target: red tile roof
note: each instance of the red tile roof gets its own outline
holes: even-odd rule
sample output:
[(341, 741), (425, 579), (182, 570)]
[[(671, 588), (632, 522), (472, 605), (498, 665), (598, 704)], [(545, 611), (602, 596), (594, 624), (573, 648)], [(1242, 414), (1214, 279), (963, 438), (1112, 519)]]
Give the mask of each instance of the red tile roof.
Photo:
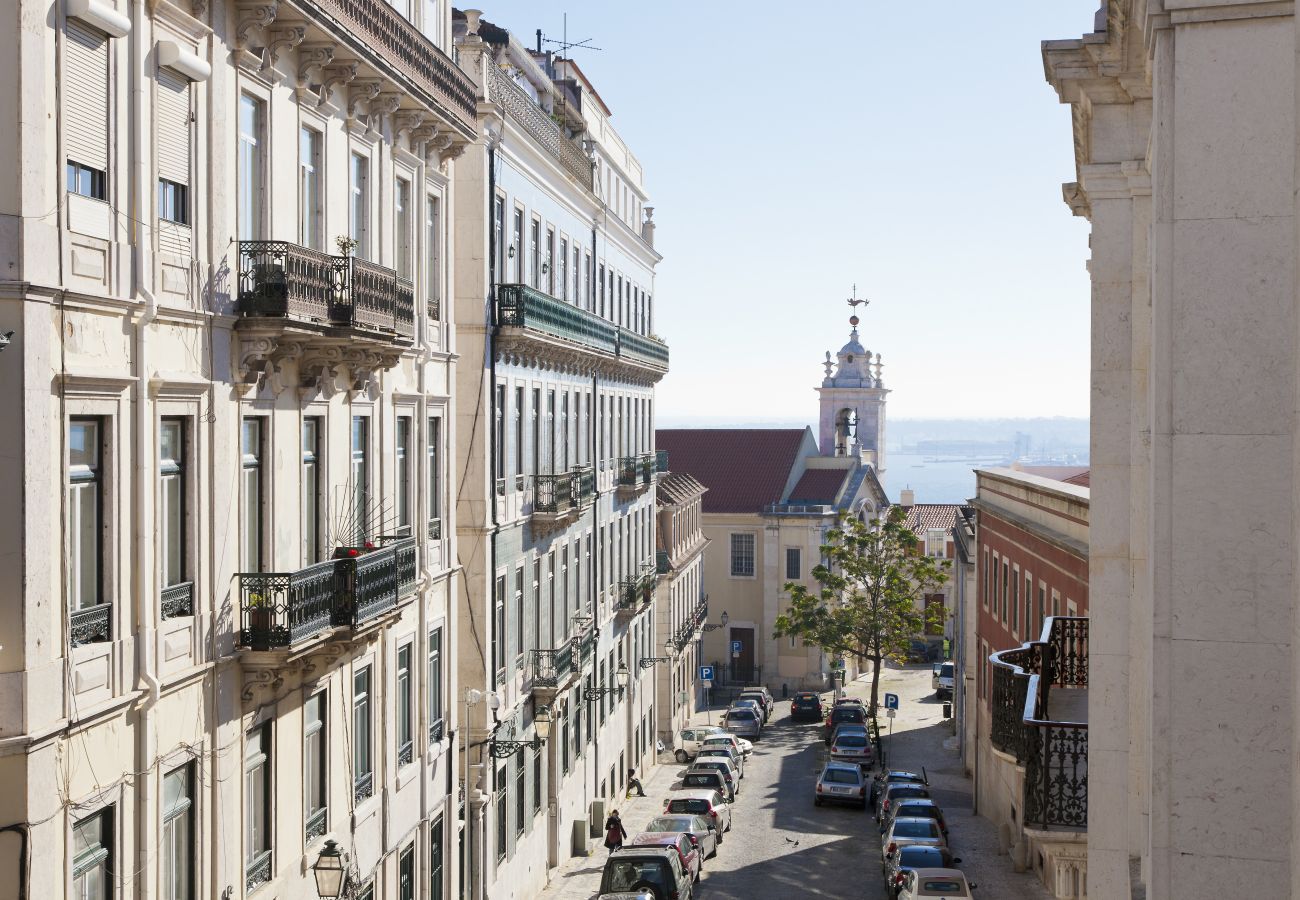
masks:
[(669, 473), (660, 476), (657, 481), (656, 488), (656, 502), (657, 506), (686, 504), (704, 494), (708, 489), (702, 485), (690, 475), (685, 473)]
[(1080, 486), (1090, 487), (1090, 470), (1087, 470), (1077, 475), (1063, 479), (1064, 483)]
[(826, 504), (834, 504), (846, 477), (850, 471), (845, 469), (807, 469), (789, 495), (789, 503)]
[(1089, 467), (1085, 466), (1036, 465), (1027, 465), (1017, 464), (1012, 467), (1014, 470), (1041, 477), (1073, 484), (1081, 484), (1079, 482), (1072, 480), (1089, 472)]
[(656, 431), (656, 449), (668, 451), (671, 471), (690, 474), (709, 490), (703, 497), (703, 511), (707, 513), (761, 513), (765, 504), (780, 502), (792, 468), (801, 455), (801, 447), (808, 429), (667, 429)]
[(922, 503), (907, 507), (907, 517), (906, 524), (908, 528), (923, 538), (927, 530), (932, 528), (950, 530), (955, 526), (959, 514), (964, 506), (959, 504), (932, 504)]

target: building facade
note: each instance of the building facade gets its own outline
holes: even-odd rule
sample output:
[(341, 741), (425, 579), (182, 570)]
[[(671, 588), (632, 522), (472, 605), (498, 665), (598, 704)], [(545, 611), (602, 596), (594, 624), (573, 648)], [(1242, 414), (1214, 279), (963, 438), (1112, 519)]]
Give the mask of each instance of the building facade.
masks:
[[(643, 212), (646, 196), (642, 168), (608, 121), (610, 112), (577, 65), (523, 46), (511, 33), (470, 10), (454, 15), (459, 60), (476, 84), (481, 137), (456, 165), (456, 291), (459, 334), (457, 454), (463, 477), (458, 494), (459, 559), (467, 584), (461, 597), (459, 673), (468, 717), (462, 745), (468, 776), (469, 816), (465, 845), (469, 897), (534, 898), (545, 886), (550, 868), (586, 849), (603, 824), (605, 806), (626, 789), (628, 770), (655, 762), (656, 696), (654, 671), (640, 661), (661, 655), (652, 609), (656, 587), (655, 524), (654, 386), (667, 371), (668, 349), (653, 333), (654, 268), (659, 260)], [(549, 736), (537, 731), (538, 719), (549, 720)]]
[(955, 504), (915, 503), (913, 491), (905, 489), (900, 492), (899, 505), (906, 510), (905, 526), (919, 538), (919, 551), (938, 561), (946, 577), (943, 583), (932, 587), (919, 597), (921, 610), (927, 616), (925, 633), (917, 637), (926, 644), (928, 658), (932, 660), (950, 659), (959, 633), (956, 612), (956, 596), (959, 586), (954, 574), (954, 563), (957, 551), (953, 531), (965, 507)]
[[(704, 560), (710, 540), (704, 535), (702, 498), (708, 489), (687, 473), (672, 473), (660, 478), (656, 488), (657, 515), (656, 556), (659, 577), (655, 602), (655, 641), (651, 648), (657, 653), (663, 652), (656, 675), (657, 738), (666, 748), (674, 744), (678, 733), (689, 723), (691, 715), (708, 701), (698, 676), (704, 627), (708, 618), (708, 596), (704, 592)], [(658, 455), (665, 467), (670, 469), (671, 459), (665, 450)]]
[(17, 897), (16, 872), (28, 873), (27, 897), (303, 897), (316, 895), (311, 868), (328, 840), (336, 841), (358, 897), (440, 897), (455, 893), (455, 668), (456, 523), (446, 490), (453, 477), (455, 348), (448, 298), (455, 268), (448, 230), (456, 158), (478, 133), (473, 85), (450, 60), (450, 8), (441, 0), (404, 8), (385, 3), (69, 2), (39, 7), (24, 1), (7, 6), (0, 159), (16, 177), (4, 195), (0, 321), (14, 339), (0, 357), (9, 469), (0, 516), (11, 539), (0, 614), (0, 823), (27, 834), (28, 860), (15, 840), (0, 839), (0, 897)]
[(974, 710), (968, 702), (958, 723), (959, 732), (973, 731), (973, 751), (965, 754), (973, 769), (976, 811), (998, 825), (1000, 846), (1018, 871), (1033, 870), (1058, 899), (1073, 900), (1087, 896), (1088, 720), (1088, 681), (1089, 487), (1010, 469), (976, 470), (975, 531), (967, 556), (973, 555), (977, 601), (962, 613), (975, 621), (962, 657), (976, 661)]

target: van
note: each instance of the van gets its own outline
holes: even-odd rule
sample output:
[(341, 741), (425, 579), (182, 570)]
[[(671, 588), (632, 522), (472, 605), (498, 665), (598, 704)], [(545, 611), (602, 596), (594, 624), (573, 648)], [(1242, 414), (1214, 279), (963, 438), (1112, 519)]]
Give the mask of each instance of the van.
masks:
[(936, 699), (952, 699), (954, 686), (954, 663), (950, 661), (938, 665), (938, 671), (934, 678)]

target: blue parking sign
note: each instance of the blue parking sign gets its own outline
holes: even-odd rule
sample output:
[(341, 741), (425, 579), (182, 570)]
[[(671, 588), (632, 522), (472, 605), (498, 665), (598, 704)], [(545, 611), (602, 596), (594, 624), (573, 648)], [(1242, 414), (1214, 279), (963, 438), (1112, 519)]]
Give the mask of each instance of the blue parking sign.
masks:
[(739, 654), (742, 650), (742, 642), (739, 640), (732, 640), (731, 643), (731, 650), (733, 654)]
[(702, 681), (713, 681), (713, 666), (709, 665), (703, 665), (699, 667), (699, 679)]
[(897, 694), (891, 693), (886, 693), (884, 696), (884, 707), (887, 709), (899, 709), (899, 698)]

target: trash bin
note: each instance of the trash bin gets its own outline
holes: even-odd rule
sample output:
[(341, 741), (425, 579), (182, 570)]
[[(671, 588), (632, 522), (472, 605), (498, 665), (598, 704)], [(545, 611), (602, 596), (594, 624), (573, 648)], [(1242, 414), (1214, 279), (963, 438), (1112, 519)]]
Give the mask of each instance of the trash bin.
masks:
[(952, 702), (944, 702), (942, 706), (943, 718), (948, 719), (952, 718)]

